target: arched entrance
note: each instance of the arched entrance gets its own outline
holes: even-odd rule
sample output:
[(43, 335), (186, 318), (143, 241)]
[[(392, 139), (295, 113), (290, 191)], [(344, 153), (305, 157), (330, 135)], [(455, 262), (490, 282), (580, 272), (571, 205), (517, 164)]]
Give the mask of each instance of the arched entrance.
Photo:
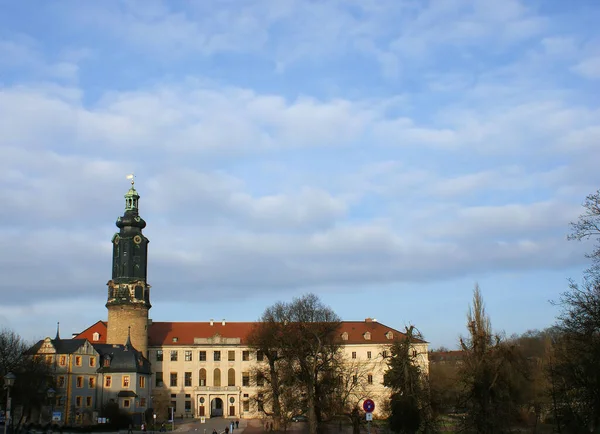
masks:
[(223, 416), (223, 402), (221, 398), (213, 398), (211, 402), (211, 411), (210, 416), (212, 417), (216, 417)]

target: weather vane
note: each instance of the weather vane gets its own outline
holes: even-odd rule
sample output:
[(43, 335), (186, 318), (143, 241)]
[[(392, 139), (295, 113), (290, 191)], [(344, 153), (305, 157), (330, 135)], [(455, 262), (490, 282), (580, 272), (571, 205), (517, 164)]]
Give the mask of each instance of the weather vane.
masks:
[(129, 180), (131, 180), (131, 184), (133, 187), (134, 183), (134, 180), (135, 176), (132, 172), (131, 174), (129, 174), (125, 177)]

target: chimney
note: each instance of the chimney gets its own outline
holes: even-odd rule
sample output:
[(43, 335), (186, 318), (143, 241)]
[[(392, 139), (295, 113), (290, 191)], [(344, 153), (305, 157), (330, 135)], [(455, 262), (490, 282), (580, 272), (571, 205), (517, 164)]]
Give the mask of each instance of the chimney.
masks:
[(226, 322), (224, 318), (222, 321), (222, 326), (225, 326)]
[(214, 322), (214, 320), (212, 319), (210, 319), (210, 326), (213, 326)]
[(365, 319), (365, 322), (368, 323), (373, 322), (373, 319), (369, 317)]

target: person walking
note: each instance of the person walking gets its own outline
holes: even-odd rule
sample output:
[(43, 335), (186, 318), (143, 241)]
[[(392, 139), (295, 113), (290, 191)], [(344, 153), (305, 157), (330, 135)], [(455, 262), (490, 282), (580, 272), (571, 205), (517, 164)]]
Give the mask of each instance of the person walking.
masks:
[(128, 432), (126, 433), (130, 434), (133, 434), (133, 425), (130, 423), (128, 427)]

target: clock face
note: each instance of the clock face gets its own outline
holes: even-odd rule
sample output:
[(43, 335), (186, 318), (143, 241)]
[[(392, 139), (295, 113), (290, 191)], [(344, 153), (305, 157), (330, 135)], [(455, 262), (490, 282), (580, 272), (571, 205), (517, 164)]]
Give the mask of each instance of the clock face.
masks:
[(114, 243), (115, 245), (119, 244), (120, 238), (117, 234), (114, 238)]
[(137, 235), (133, 238), (134, 243), (139, 244), (140, 244), (142, 240), (141, 236)]

